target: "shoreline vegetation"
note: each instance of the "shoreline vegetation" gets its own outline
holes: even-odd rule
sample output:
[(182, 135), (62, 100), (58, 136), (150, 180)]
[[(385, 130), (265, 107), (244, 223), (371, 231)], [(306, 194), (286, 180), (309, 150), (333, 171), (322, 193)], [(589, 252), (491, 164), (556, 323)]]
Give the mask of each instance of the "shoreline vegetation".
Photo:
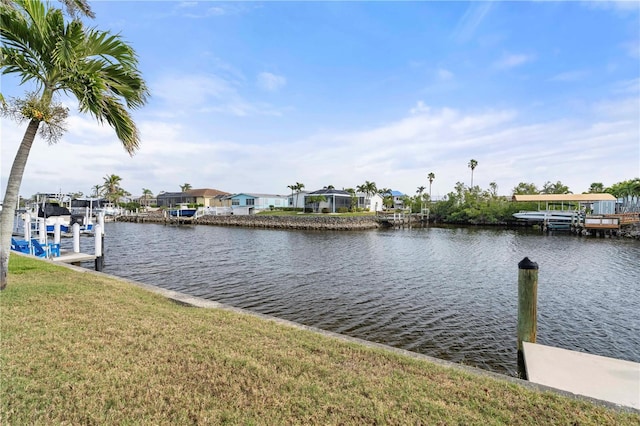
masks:
[(526, 424), (639, 425), (640, 413), (524, 385), (517, 381), (476, 374), (469, 369), (450, 367), (385, 350), (342, 340), (235, 310), (199, 308), (181, 304), (121, 279), (88, 271), (84, 272), (37, 259), (12, 254), (10, 261), (11, 286), (0, 294), (1, 370), (0, 417), (1, 424), (410, 424)]

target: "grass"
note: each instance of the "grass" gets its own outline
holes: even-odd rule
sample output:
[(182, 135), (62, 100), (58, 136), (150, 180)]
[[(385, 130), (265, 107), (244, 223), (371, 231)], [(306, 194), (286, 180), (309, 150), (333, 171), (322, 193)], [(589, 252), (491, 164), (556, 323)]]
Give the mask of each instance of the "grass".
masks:
[(640, 416), (549, 393), (532, 390), (511, 382), (484, 377), (377, 349), (343, 341), (260, 318), (223, 310), (195, 308), (181, 305), (117, 279), (75, 271), (31, 258), (11, 256), (9, 287), (0, 294), (0, 376), (0, 423), (4, 425), (46, 424), (271, 424), (521, 424), (640, 425)]

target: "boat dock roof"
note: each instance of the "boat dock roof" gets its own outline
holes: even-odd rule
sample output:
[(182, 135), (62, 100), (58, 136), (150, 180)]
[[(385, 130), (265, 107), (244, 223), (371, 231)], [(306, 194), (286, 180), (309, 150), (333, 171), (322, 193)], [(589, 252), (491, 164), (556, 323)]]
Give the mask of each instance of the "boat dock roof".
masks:
[(617, 201), (616, 197), (611, 194), (605, 193), (587, 193), (585, 194), (536, 194), (532, 195), (518, 194), (513, 195), (512, 200), (522, 202), (585, 202), (608, 201)]

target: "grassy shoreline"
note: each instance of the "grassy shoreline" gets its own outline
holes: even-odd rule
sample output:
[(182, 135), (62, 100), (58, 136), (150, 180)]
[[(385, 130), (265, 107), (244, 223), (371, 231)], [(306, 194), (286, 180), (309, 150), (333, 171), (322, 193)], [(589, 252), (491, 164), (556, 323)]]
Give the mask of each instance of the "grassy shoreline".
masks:
[(38, 424), (457, 424), (640, 424), (640, 416), (548, 392), (541, 392), (504, 380), (484, 377), (390, 352), (340, 340), (233, 311), (187, 307), (115, 278), (75, 271), (35, 259), (11, 255), (9, 287), (0, 294), (0, 423), (9, 425)]

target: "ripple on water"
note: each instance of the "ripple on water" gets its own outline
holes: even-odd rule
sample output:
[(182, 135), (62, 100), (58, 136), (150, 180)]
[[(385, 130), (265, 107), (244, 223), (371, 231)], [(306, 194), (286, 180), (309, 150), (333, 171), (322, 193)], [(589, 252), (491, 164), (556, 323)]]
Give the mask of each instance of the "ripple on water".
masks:
[(507, 374), (516, 374), (515, 331), (517, 316), (517, 263), (526, 256), (539, 264), (538, 313), (538, 341), (542, 343), (640, 362), (640, 314), (637, 309), (640, 304), (640, 242), (609, 239), (594, 239), (499, 230), (433, 228), (389, 231), (317, 232), (215, 227), (173, 227), (145, 224), (107, 223), (105, 245), (106, 261), (105, 272), (313, 326)]

